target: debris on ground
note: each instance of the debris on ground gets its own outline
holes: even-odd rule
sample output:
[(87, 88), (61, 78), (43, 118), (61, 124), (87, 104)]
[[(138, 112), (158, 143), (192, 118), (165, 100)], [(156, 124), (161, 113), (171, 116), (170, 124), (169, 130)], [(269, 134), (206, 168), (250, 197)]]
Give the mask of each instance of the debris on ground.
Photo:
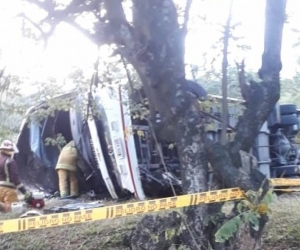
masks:
[(24, 218), (28, 217), (39, 216), (43, 215), (43, 213), (39, 211), (35, 210), (31, 210), (29, 211), (28, 211), (20, 216), (20, 218)]
[(102, 207), (105, 205), (99, 201), (95, 201), (97, 202), (81, 203), (73, 203), (62, 206), (56, 206), (48, 209), (44, 209), (44, 214), (59, 213), (65, 212), (82, 210), (87, 209), (92, 209)]

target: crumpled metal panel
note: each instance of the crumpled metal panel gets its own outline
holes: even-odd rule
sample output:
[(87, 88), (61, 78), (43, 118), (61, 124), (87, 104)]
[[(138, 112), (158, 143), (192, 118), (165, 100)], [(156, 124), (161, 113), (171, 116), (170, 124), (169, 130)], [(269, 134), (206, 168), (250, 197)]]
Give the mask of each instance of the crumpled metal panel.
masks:
[(104, 191), (108, 192), (101, 175), (100, 171), (97, 167), (97, 164), (94, 157), (91, 142), (91, 138), (87, 122), (85, 121), (83, 116), (81, 112), (79, 112), (80, 108), (80, 102), (82, 102), (81, 97), (76, 97), (75, 107), (70, 109), (70, 120), (72, 136), (79, 154), (80, 158), (78, 164), (78, 166), (84, 175), (83, 178), (90, 183), (91, 189)]

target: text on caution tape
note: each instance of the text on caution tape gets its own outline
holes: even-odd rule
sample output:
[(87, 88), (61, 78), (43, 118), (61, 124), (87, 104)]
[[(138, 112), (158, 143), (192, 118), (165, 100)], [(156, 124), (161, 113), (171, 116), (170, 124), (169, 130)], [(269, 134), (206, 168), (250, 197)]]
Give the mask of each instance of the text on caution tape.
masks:
[(300, 179), (295, 179), (279, 178), (269, 179), (271, 185), (275, 187), (278, 186), (300, 186)]
[(93, 209), (45, 215), (20, 219), (4, 220), (0, 222), (0, 234), (47, 228), (75, 224), (121, 217), (161, 211), (179, 208), (196, 205), (235, 200), (243, 199), (243, 192), (238, 188), (232, 188), (230, 189), (226, 189), (200, 193), (184, 195), (173, 197), (123, 204), (97, 208)]
[[(13, 219), (0, 221), (0, 234), (47, 228), (88, 222), (108, 219), (141, 214), (185, 207), (204, 204), (237, 200), (243, 199), (243, 191), (238, 188), (231, 188), (229, 189), (217, 190), (213, 191), (184, 195), (173, 197), (151, 200), (125, 204), (121, 204), (87, 210), (46, 215), (39, 216), (20, 219)], [(300, 179), (290, 179), (279, 178), (275, 179), (270, 179), (270, 184), (275, 187), (278, 186), (300, 186)]]

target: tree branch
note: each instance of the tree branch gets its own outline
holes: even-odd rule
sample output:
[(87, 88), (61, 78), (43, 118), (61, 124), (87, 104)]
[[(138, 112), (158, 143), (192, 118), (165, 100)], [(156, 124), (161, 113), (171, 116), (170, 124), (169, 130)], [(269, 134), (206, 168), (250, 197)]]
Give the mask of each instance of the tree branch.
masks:
[(222, 72), (222, 123), (221, 142), (224, 146), (226, 144), (227, 140), (227, 134), (228, 114), (228, 99), (227, 101), (228, 95), (228, 75), (227, 77), (228, 71), (227, 73), (228, 67), (228, 51), (230, 35), (230, 29), (232, 14), (233, 0), (231, 0), (228, 16), (224, 32), (224, 37), (223, 42), (224, 46), (223, 51)]
[(281, 60), (281, 50), (282, 40), (283, 26), (285, 21), (286, 15), (285, 11), (287, 0), (267, 0), (265, 16), (266, 16), (266, 22), (264, 46), (264, 52), (262, 58), (262, 65), (259, 71), (259, 75), (261, 79), (265, 82), (269, 82), (275, 79), (279, 78), (279, 73), (282, 67)]
[(86, 37), (92, 41), (93, 43), (98, 44), (99, 44), (99, 39), (97, 39), (96, 35), (93, 34), (87, 30), (83, 28), (73, 20), (74, 19), (70, 17), (70, 18), (65, 19), (65, 22), (71, 26), (73, 27), (80, 32)]
[(186, 0), (186, 3), (184, 15), (184, 22), (181, 29), (182, 31), (183, 36), (185, 37), (187, 35), (188, 29), (187, 29), (189, 18), (189, 12), (192, 4), (192, 0)]
[(261, 127), (266, 120), (273, 109), (280, 96), (280, 82), (281, 60), (281, 52), (282, 34), (285, 17), (286, 0), (267, 0), (266, 11), (265, 37), (264, 52), (262, 62), (262, 66), (259, 72), (259, 75), (263, 82), (259, 83), (252, 81), (249, 86), (247, 105), (246, 109), (242, 117), (240, 118), (236, 127), (236, 135), (234, 141), (229, 144), (229, 149), (234, 162), (232, 163), (238, 168), (241, 164), (239, 152), (241, 150), (248, 152), (253, 145)]
[[(23, 13), (18, 16), (22, 17), (29, 22), (36, 28), (40, 31), (42, 39), (45, 41), (45, 47), (46, 47), (48, 39), (53, 33), (57, 25), (61, 22), (66, 21), (66, 20), (70, 15), (75, 8), (82, 4), (80, 0), (73, 0), (65, 9), (61, 10), (55, 10), (56, 5), (54, 1), (49, 0), (49, 1), (46, 0), (42, 2), (37, 0), (25, 0), (28, 2), (32, 4), (34, 4), (48, 13), (47, 17), (45, 17), (38, 25), (34, 22)], [(50, 29), (48, 32), (44, 32), (40, 27), (43, 23), (47, 23), (50, 25)]]
[(238, 72), (238, 77), (239, 85), (242, 96), (247, 103), (249, 100), (249, 91), (250, 93), (249, 85), (247, 85), (245, 74), (245, 64), (243, 59), (242, 62), (240, 64), (236, 62), (236, 64)]
[(109, 22), (111, 33), (113, 33), (114, 34), (113, 39), (116, 44), (121, 45), (125, 45), (127, 49), (129, 49), (132, 54), (135, 50), (135, 42), (132, 36), (132, 32), (130, 26), (127, 21), (124, 10), (122, 4), (122, 0), (104, 0), (104, 5), (107, 12), (107, 18)]
[(258, 189), (262, 187), (265, 192), (269, 189), (269, 182), (265, 180), (266, 177), (260, 172), (257, 170), (251, 170), (250, 175), (241, 168), (237, 169), (233, 164), (229, 155), (227, 152), (226, 148), (219, 143), (216, 143), (208, 139), (205, 142), (204, 147), (208, 161), (210, 162), (213, 169), (217, 177), (221, 183), (225, 184), (226, 187), (239, 187), (247, 192), (249, 190), (258, 191)]
[[(31, 24), (40, 32), (40, 37), (41, 35), (40, 40), (41, 38), (44, 42), (44, 49), (47, 45), (48, 39), (53, 32), (52, 27), (48, 33), (44, 32), (40, 26), (40, 24), (38, 24), (33, 21), (23, 13), (20, 13), (20, 14), (16, 16), (19, 17), (23, 18), (23, 25), (24, 25), (24, 19), (25, 20), (26, 20)], [(23, 27), (23, 35), (26, 36), (25, 33), (24, 35), (25, 30), (24, 26)]]
[(56, 6), (54, 1), (48, 1), (46, 0), (42, 2), (38, 0), (25, 0), (30, 3), (31, 3), (48, 12), (53, 12), (55, 8), (55, 6)]
[[(95, 15), (99, 12), (100, 4), (102, 0), (98, 1), (94, 1), (86, 5), (82, 0), (73, 0), (65, 9), (59, 10), (55, 9), (56, 5), (50, 0), (42, 2), (37, 0), (27, 0), (27, 2), (34, 4), (48, 13), (47, 17), (42, 20), (40, 24), (36, 24), (26, 17), (26, 20), (30, 21), (41, 33), (44, 40), (47, 40), (52, 34), (59, 23), (65, 22), (72, 26), (79, 31), (94, 43), (98, 45), (115, 43), (121, 45), (125, 44), (133, 49), (134, 44), (129, 33), (129, 26), (126, 20), (121, 0), (103, 0), (107, 13), (101, 20), (98, 18), (99, 22), (95, 23), (94, 26), (95, 34), (81, 27), (76, 21), (76, 14), (84, 12), (90, 12)], [(39, 26), (43, 23), (48, 23), (51, 27), (50, 31), (45, 34)]]
[(112, 22), (117, 22), (121, 24), (122, 23), (127, 23), (126, 17), (122, 6), (122, 0), (104, 0), (104, 5), (107, 12), (107, 19)]

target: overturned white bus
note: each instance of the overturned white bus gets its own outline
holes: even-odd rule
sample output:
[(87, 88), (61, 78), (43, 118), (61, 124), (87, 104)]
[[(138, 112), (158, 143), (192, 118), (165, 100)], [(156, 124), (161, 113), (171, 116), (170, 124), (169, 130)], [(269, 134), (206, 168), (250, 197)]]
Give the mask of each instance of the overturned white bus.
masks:
[[(131, 114), (127, 92), (123, 86), (117, 87), (104, 87), (93, 93), (93, 108), (88, 104), (86, 108), (87, 112), (83, 112), (81, 107), (84, 99), (83, 95), (65, 94), (55, 98), (72, 103), (68, 108), (61, 109), (57, 108), (51, 113), (38, 120), (30, 118), (36, 113), (49, 108), (49, 104), (44, 102), (28, 110), (26, 118), (22, 124), (17, 142), (19, 152), (16, 157), (22, 180), (27, 184), (52, 194), (58, 191), (57, 177), (55, 167), (60, 151), (58, 145), (47, 145), (45, 142), (47, 138), (55, 138), (57, 134), (61, 134), (66, 142), (74, 140), (80, 155), (78, 176), (80, 181), (80, 188), (82, 192), (93, 190), (98, 194), (115, 199), (120, 199), (134, 196), (141, 201), (147, 197), (167, 196), (172, 195), (171, 184), (177, 193), (181, 193), (180, 166), (176, 148), (169, 147), (169, 142), (158, 141), (154, 139), (146, 121), (134, 118)], [(253, 154), (257, 157), (259, 169), (268, 177), (299, 177), (298, 152), (294, 139), (300, 128), (299, 112), (294, 104), (276, 105), (269, 118), (262, 127), (253, 149)], [(221, 125), (219, 120), (221, 107), (221, 97), (209, 95), (202, 105), (211, 116), (210, 121), (206, 129), (208, 136), (215, 140), (219, 140), (221, 131)], [(229, 98), (229, 127), (234, 127), (243, 109), (243, 101)], [(228, 133), (234, 134), (233, 130), (229, 128)]]

